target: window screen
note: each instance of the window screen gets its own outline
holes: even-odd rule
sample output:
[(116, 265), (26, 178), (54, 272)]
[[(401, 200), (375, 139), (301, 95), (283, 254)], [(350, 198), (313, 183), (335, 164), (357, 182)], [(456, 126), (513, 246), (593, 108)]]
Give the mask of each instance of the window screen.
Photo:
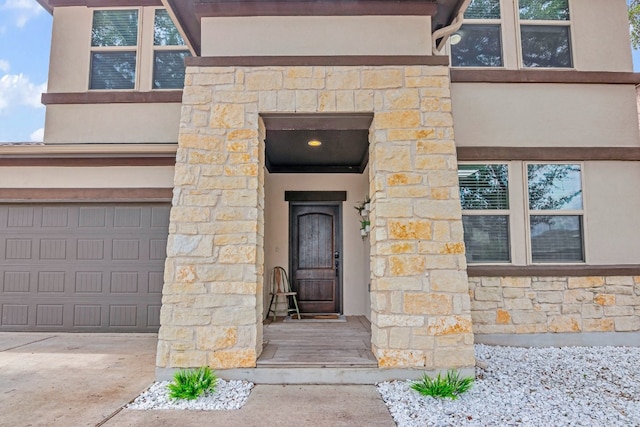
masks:
[(508, 166), (504, 164), (468, 164), (466, 165), (459, 165), (458, 170), (461, 203), (463, 211), (463, 225), (467, 262), (471, 263), (490, 262), (510, 262), (509, 207), (509, 197)]
[(138, 10), (118, 10), (116, 11), (94, 11), (93, 17), (92, 34), (92, 47), (117, 46), (136, 46), (138, 38)]
[(583, 201), (581, 170), (581, 164), (527, 164), (527, 182), (531, 245), (532, 262), (584, 262)]
[(519, 10), (522, 57), (522, 66), (527, 67), (543, 67), (572, 68), (571, 35), (570, 26), (568, 22), (570, 18), (568, 0), (519, 0)]
[(163, 9), (155, 10), (154, 29), (153, 89), (178, 89), (183, 88), (185, 76), (185, 58), (191, 55), (188, 50), (181, 49), (177, 49), (185, 45), (185, 43), (167, 11)]
[(135, 85), (136, 59), (136, 51), (130, 52), (92, 52), (91, 63), (90, 89), (133, 89)]
[(503, 67), (500, 0), (472, 0), (464, 15), (465, 23), (451, 38), (451, 60), (452, 66), (463, 67)]
[(90, 78), (89, 89), (95, 89), (118, 90), (135, 88), (137, 55), (138, 31), (138, 10), (95, 10), (93, 14), (91, 41), (92, 48), (90, 66)]

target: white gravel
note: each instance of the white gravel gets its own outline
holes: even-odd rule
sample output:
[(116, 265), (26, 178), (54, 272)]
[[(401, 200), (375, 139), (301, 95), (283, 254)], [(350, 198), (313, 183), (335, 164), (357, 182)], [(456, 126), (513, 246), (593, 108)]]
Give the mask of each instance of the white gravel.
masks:
[(399, 427), (428, 426), (555, 426), (640, 426), (640, 348), (615, 347), (519, 348), (476, 345), (476, 358), (489, 364), (486, 371), (476, 367), (476, 378), (472, 389), (455, 400), (425, 397), (410, 389), (410, 381), (393, 381), (378, 384), (378, 390)]
[(214, 393), (206, 393), (194, 400), (175, 400), (169, 398), (168, 385), (171, 381), (155, 382), (131, 403), (125, 407), (131, 409), (147, 410), (152, 409), (176, 409), (199, 410), (233, 410), (240, 409), (245, 403), (254, 385), (253, 383), (245, 381), (226, 381), (218, 378)]

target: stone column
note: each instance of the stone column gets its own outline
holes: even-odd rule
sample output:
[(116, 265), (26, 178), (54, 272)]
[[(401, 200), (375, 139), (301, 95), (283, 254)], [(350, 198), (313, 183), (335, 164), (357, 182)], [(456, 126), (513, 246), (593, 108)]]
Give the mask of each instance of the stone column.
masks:
[(370, 190), (372, 201), (371, 265), (372, 271), (372, 348), (381, 368), (447, 369), (454, 367), (470, 367), (474, 365), (473, 339), (457, 175), (457, 163), (451, 109), (449, 72), (447, 67), (405, 67), (404, 72), (404, 89), (384, 92), (384, 100), (375, 114), (371, 132), (370, 163)]
[(157, 367), (194, 367), (207, 365), (217, 369), (244, 367), (254, 367), (262, 346), (262, 315), (264, 200), (264, 130), (260, 131), (256, 99), (242, 92), (228, 91), (229, 85), (244, 78), (243, 72), (234, 68), (208, 68), (188, 67), (184, 92), (178, 151), (176, 159), (173, 206), (171, 213), (157, 358)]

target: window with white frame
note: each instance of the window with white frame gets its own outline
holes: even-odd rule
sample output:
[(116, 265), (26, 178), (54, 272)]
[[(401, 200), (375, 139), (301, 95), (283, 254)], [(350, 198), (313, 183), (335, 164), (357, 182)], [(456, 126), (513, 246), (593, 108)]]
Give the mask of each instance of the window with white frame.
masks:
[(503, 67), (503, 54), (501, 30), (501, 15), (500, 0), (473, 0), (465, 12), (463, 25), (451, 38), (451, 60), (452, 66), (461, 67)]
[(461, 203), (463, 211), (464, 240), (466, 249), (466, 255), (468, 263), (487, 263), (510, 262), (509, 209), (509, 176), (507, 164), (460, 164), (458, 170)]
[(171, 19), (167, 11), (163, 9), (157, 9), (155, 12), (154, 23), (154, 47), (153, 70), (153, 89), (176, 89), (183, 88), (185, 76), (185, 58), (190, 55), (189, 51), (185, 49), (185, 43)]
[(134, 89), (136, 81), (136, 72), (138, 37), (139, 10), (95, 10), (93, 14), (93, 18), (91, 38), (91, 54), (90, 89)]
[(585, 262), (584, 239), (584, 212), (582, 186), (582, 169), (580, 164), (527, 164), (526, 170), (527, 178), (527, 191), (531, 253), (531, 261), (535, 263), (556, 262)]
[(573, 67), (571, 44), (571, 34), (569, 0), (518, 0), (518, 7), (522, 63), (523, 67), (536, 67), (569, 68)]

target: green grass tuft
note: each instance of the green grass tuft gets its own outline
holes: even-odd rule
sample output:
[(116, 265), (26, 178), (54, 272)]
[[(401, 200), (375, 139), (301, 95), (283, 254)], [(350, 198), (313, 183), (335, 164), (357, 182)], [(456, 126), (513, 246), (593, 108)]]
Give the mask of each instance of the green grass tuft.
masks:
[(192, 400), (197, 398), (205, 392), (214, 392), (217, 380), (216, 376), (209, 367), (202, 367), (195, 370), (181, 370), (175, 373), (173, 382), (168, 385), (169, 391), (169, 396), (173, 399), (183, 399)]
[(457, 399), (460, 395), (470, 389), (474, 381), (473, 377), (461, 378), (457, 371), (449, 370), (444, 378), (440, 374), (435, 378), (431, 378), (425, 373), (421, 380), (412, 382), (411, 388), (422, 395), (443, 398), (450, 398), (453, 400)]

